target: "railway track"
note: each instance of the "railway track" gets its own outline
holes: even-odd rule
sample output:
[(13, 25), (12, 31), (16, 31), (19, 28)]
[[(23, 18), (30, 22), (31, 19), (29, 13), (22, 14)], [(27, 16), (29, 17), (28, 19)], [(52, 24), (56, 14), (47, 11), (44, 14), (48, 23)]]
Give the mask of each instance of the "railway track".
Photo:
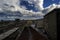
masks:
[(18, 40), (47, 40), (49, 39), (45, 36), (44, 36), (31, 27), (25, 27), (25, 28), (21, 34), (19, 38), (15, 39)]
[(42, 34), (41, 34), (31, 27), (25, 27), (23, 31), (22, 30), (22, 34), (21, 32), (20, 34), (18, 30), (13, 33), (4, 39), (2, 40), (48, 40), (48, 37), (47, 37)]

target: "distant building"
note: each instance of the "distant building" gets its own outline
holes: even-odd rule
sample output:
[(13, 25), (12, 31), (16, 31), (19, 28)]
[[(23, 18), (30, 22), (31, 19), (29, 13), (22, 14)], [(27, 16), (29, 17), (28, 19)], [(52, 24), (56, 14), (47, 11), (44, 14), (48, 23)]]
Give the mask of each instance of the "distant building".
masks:
[[(48, 32), (52, 38), (51, 40), (57, 40), (57, 31), (58, 31), (59, 31), (60, 23), (59, 25), (60, 21), (60, 9), (56, 8), (58, 9), (55, 9), (50, 12), (44, 16), (44, 29), (45, 27), (46, 31), (48, 31)], [(57, 30), (57, 27), (59, 29)]]
[(31, 24), (31, 27), (35, 28), (35, 24)]
[(40, 28), (43, 27), (43, 19), (38, 19), (37, 20), (33, 20), (32, 19), (33, 25), (34, 23), (36, 28)]
[(43, 19), (39, 19), (38, 21), (37, 19), (37, 28), (42, 28), (43, 26)]

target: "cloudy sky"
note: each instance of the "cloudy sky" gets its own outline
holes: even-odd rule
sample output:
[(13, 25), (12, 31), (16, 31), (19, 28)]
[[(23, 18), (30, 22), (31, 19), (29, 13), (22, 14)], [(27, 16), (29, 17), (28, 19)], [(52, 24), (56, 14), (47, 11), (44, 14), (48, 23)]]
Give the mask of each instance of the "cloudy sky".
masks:
[(60, 8), (60, 0), (0, 0), (0, 20), (3, 19), (9, 20), (7, 19), (12, 20), (14, 20), (16, 18), (23, 19), (27, 19), (25, 20), (29, 19), (27, 20), (34, 19), (39, 19), (43, 18), (43, 16), (55, 8)]

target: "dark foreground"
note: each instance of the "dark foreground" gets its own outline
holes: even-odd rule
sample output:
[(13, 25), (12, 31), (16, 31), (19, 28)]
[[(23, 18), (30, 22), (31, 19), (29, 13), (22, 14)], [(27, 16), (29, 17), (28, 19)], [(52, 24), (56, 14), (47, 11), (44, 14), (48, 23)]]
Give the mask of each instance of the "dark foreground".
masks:
[(47, 36), (46, 36), (42, 34), (41, 34), (31, 27), (25, 27), (23, 31), (22, 30), (22, 34), (21, 32), (20, 34), (18, 30), (6, 38), (2, 40), (48, 40)]

